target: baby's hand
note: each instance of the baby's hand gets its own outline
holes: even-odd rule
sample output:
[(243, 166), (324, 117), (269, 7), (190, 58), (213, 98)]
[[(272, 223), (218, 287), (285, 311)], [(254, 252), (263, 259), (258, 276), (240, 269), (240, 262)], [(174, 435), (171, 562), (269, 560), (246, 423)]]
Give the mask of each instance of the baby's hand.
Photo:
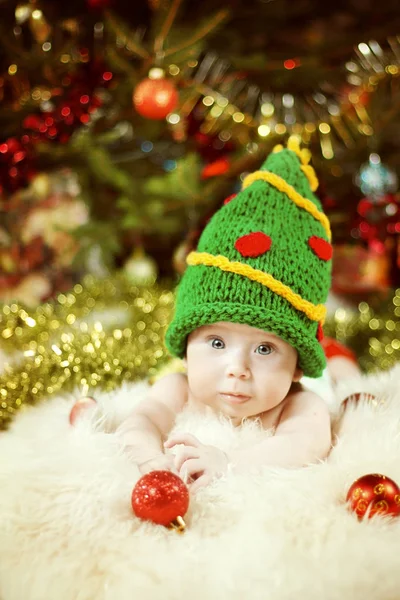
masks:
[(228, 457), (223, 451), (216, 447), (202, 444), (196, 437), (190, 434), (183, 433), (172, 436), (165, 444), (165, 448), (171, 448), (179, 444), (186, 446), (175, 460), (175, 466), (184, 481), (191, 478), (196, 480), (190, 486), (191, 491), (195, 492), (201, 487), (208, 485), (214, 478), (220, 476), (227, 471), (228, 465)]
[(138, 468), (142, 475), (155, 470), (166, 470), (174, 472), (176, 474), (178, 474), (177, 470), (174, 464), (174, 457), (171, 455), (162, 454), (162, 453), (150, 459), (138, 464)]

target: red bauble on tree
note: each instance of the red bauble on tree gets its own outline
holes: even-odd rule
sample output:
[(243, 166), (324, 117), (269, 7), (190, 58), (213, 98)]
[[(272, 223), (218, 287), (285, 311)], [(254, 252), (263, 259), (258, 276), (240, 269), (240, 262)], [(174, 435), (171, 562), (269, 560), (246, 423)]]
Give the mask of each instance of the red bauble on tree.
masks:
[(202, 170), (201, 175), (201, 179), (207, 179), (225, 174), (229, 169), (231, 165), (229, 158), (225, 157), (221, 157), (223, 158), (218, 159), (211, 163), (206, 165)]
[(359, 478), (351, 485), (346, 498), (352, 511), (361, 519), (366, 515), (370, 518), (376, 514), (396, 516), (400, 514), (400, 489), (394, 481), (385, 475), (377, 474), (368, 474)]
[(189, 495), (188, 488), (180, 478), (170, 471), (158, 470), (146, 474), (140, 478), (133, 489), (131, 501), (133, 511), (136, 516), (144, 520), (149, 520), (156, 524), (167, 526), (172, 525), (174, 521), (179, 520), (181, 527), (183, 522), (182, 517), (186, 514), (189, 504)]
[(143, 117), (154, 120), (159, 120), (163, 119), (176, 108), (178, 101), (178, 93), (173, 82), (165, 78), (162, 69), (152, 69), (149, 73), (149, 77), (140, 82), (136, 87), (133, 93), (133, 101), (136, 111)]

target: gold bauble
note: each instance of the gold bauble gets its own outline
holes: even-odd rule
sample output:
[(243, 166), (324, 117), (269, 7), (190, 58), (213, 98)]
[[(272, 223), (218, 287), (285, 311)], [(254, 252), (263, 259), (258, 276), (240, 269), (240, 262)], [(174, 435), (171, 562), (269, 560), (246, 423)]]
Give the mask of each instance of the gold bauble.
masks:
[(30, 188), (35, 197), (39, 200), (43, 200), (47, 198), (50, 194), (51, 187), (51, 183), (49, 175), (45, 173), (40, 173), (33, 179), (30, 185)]
[(131, 283), (138, 285), (151, 285), (155, 283), (157, 276), (157, 266), (155, 261), (144, 253), (144, 252), (140, 247), (134, 250), (132, 255), (125, 263), (123, 269), (124, 273)]

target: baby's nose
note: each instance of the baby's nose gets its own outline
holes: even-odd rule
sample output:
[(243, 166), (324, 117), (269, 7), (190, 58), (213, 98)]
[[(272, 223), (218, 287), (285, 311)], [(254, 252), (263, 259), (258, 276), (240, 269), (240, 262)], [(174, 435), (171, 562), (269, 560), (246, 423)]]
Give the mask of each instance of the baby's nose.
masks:
[(247, 362), (244, 357), (236, 355), (231, 357), (228, 366), (228, 374), (233, 377), (245, 379), (249, 378), (250, 372)]

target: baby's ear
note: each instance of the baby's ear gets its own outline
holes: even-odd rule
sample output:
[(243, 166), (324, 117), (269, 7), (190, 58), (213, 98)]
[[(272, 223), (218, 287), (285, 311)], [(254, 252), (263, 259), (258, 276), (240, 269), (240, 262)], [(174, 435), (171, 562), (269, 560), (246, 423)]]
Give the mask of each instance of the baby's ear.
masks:
[(300, 380), (303, 376), (303, 371), (297, 365), (293, 376), (293, 381), (296, 382), (300, 381)]

